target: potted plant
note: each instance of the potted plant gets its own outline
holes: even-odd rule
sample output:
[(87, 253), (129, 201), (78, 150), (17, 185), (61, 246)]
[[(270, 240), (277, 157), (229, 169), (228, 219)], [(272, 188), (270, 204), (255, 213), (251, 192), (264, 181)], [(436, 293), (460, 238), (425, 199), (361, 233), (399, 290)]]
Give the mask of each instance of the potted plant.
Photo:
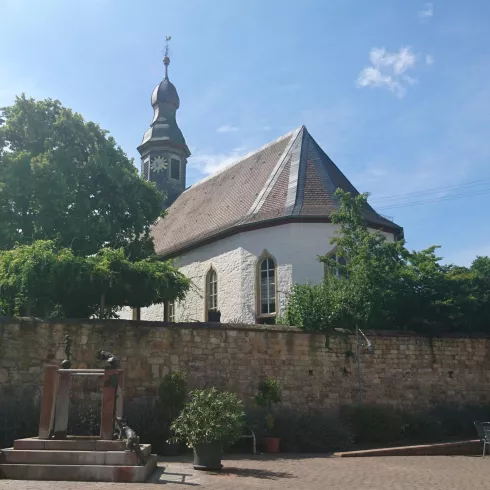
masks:
[(170, 437), (170, 426), (177, 417), (183, 408), (187, 397), (187, 384), (184, 373), (178, 372), (172, 372), (165, 375), (159, 387), (158, 392), (157, 412), (162, 424), (164, 432), (166, 436), (163, 444), (162, 451), (164, 455), (177, 455), (179, 452), (179, 443), (171, 443), (166, 440)]
[(171, 427), (174, 433), (173, 441), (179, 440), (185, 442), (188, 446), (193, 448), (194, 454), (194, 469), (201, 470), (221, 470), (221, 464), (222, 446), (231, 444), (240, 438), (242, 432), (244, 413), (243, 404), (235, 393), (221, 392), (213, 388), (201, 390), (196, 390), (190, 393), (190, 400), (184, 407), (180, 414), (173, 423)]
[(258, 392), (255, 398), (257, 405), (263, 407), (267, 407), (267, 412), (265, 420), (267, 431), (267, 435), (264, 439), (266, 452), (271, 453), (279, 453), (280, 438), (274, 437), (275, 419), (272, 413), (272, 405), (281, 402), (281, 388), (277, 380), (270, 378), (266, 378), (259, 383)]
[(219, 323), (220, 323), (221, 313), (219, 310), (209, 310), (208, 313), (208, 322)]

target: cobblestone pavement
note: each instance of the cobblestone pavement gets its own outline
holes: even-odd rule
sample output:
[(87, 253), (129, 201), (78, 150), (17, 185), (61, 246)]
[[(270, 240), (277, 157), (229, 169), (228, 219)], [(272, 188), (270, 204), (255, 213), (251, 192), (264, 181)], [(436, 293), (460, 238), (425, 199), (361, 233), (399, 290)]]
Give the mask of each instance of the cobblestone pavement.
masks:
[(82, 489), (99, 490), (153, 490), (162, 489), (175, 490), (190, 487), (219, 490), (224, 489), (240, 490), (255, 489), (301, 489), (318, 490), (322, 489), (349, 490), (406, 490), (422, 489), (433, 490), (490, 490), (490, 458), (456, 456), (452, 457), (398, 457), (342, 458), (321, 456), (293, 455), (274, 457), (258, 455), (257, 456), (227, 457), (223, 462), (225, 467), (221, 474), (204, 473), (192, 470), (191, 460), (184, 458), (162, 461), (149, 482), (144, 484), (89, 483), (77, 482), (33, 482), (6, 480), (0, 480), (0, 490), (78, 490)]

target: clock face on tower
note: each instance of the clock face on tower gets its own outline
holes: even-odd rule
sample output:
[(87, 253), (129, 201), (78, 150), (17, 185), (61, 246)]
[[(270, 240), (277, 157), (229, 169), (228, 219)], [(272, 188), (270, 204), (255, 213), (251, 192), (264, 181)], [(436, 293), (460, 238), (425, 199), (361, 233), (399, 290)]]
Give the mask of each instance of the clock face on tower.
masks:
[(168, 158), (163, 156), (155, 156), (151, 161), (150, 166), (152, 171), (156, 172), (160, 172), (168, 168)]

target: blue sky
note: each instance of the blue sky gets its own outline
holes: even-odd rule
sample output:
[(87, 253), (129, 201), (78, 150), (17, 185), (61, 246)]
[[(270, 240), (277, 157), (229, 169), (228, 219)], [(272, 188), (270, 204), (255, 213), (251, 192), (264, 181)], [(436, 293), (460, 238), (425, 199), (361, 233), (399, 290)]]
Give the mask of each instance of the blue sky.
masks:
[(490, 55), (488, 50), (489, 0), (456, 1), (436, 0), (430, 3), (414, 0), (303, 0), (299, 3), (275, 0), (89, 0), (73, 2), (58, 0), (0, 0), (2, 39), (0, 51), (0, 105), (9, 105), (21, 91), (36, 98), (53, 97), (109, 130), (126, 152), (139, 164), (136, 148), (151, 120), (150, 94), (163, 75), (162, 58), (166, 35), (172, 35), (170, 77), (182, 100), (177, 119), (193, 155), (188, 165), (189, 185), (250, 151), (303, 124), (359, 190), (372, 192), (371, 204), (404, 227), (409, 248), (418, 249), (439, 243), (444, 261), (467, 264), (477, 255), (490, 255)]

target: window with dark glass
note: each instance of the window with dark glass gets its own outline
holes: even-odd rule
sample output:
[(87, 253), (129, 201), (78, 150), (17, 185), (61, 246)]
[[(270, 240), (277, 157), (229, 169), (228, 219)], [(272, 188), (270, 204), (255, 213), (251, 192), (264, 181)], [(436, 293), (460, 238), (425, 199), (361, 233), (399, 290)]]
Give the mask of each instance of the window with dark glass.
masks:
[(273, 258), (266, 258), (261, 262), (259, 271), (260, 277), (259, 285), (260, 297), (260, 314), (276, 314), (276, 288), (275, 265)]
[(216, 271), (212, 269), (209, 272), (207, 278), (207, 305), (208, 311), (212, 310), (216, 311), (218, 309), (217, 298), (218, 300), (217, 289), (217, 276)]
[(180, 160), (173, 158), (171, 158), (170, 173), (170, 178), (174, 180), (180, 180)]

